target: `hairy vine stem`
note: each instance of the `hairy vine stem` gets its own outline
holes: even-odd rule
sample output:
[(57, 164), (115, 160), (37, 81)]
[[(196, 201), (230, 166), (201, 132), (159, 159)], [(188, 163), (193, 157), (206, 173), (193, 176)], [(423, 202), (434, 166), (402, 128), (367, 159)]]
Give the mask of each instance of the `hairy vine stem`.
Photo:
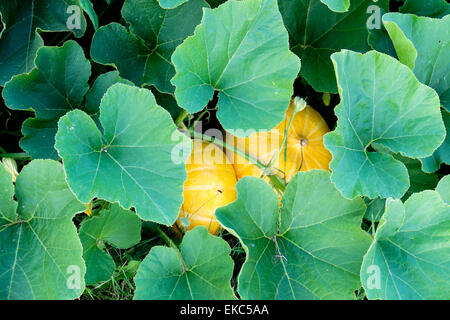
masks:
[[(232, 151), (239, 155), (243, 157), (248, 161), (260, 168), (264, 173), (268, 171), (271, 167), (266, 165), (258, 160), (258, 159), (251, 156), (239, 149), (217, 138), (200, 133), (197, 132), (192, 129), (187, 130), (179, 130), (183, 133), (191, 137), (192, 138), (196, 138), (208, 141), (228, 150)], [(286, 187), (286, 183), (276, 174), (267, 175), (271, 181), (273, 185), (280, 189), (283, 193)], [(281, 172), (278, 168), (277, 171)]]

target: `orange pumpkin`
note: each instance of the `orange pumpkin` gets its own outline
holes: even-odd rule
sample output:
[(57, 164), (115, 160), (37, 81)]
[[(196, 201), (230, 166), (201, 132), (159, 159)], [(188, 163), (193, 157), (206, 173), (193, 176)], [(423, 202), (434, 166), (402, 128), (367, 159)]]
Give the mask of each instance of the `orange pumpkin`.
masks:
[[(253, 133), (248, 138), (242, 138), (234, 137), (234, 142), (236, 147), (255, 158), (266, 165), (272, 161), (272, 171), (289, 182), (297, 171), (306, 171), (314, 169), (320, 169), (329, 170), (329, 164), (332, 157), (329, 151), (325, 147), (323, 143), (323, 135), (330, 131), (325, 121), (317, 111), (308, 105), (303, 109), (295, 114), (290, 128), (288, 133), (285, 147), (279, 152), (295, 106), (302, 103), (302, 99), (296, 98), (291, 101), (284, 120), (280, 124), (270, 131)], [(255, 165), (238, 154), (232, 152), (228, 155), (234, 159), (233, 163), (238, 180), (245, 176), (253, 176), (260, 177), (263, 171)]]
[(189, 230), (197, 226), (205, 226), (211, 234), (217, 234), (220, 229), (220, 225), (215, 217), (215, 210), (220, 207), (225, 206), (232, 202), (236, 199), (236, 177), (233, 166), (225, 154), (220, 148), (213, 144), (194, 139), (191, 155), (186, 164), (187, 175), (187, 179), (184, 184), (184, 188), (183, 192), (184, 200), (176, 225), (184, 231)]

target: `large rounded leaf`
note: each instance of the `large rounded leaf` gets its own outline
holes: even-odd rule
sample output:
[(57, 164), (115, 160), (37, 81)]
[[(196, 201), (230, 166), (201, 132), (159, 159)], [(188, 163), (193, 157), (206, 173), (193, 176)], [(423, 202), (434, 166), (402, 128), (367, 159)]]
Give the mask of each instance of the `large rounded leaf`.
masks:
[(222, 225), (238, 237), (245, 247), (247, 258), (239, 275), (239, 294), (244, 299), (355, 299), (354, 291), (360, 288), (359, 272), (363, 256), (370, 244), (370, 237), (359, 228), (365, 211), (365, 206), (361, 197), (351, 200), (345, 199), (331, 183), (329, 173), (325, 171), (314, 170), (304, 173), (298, 173), (290, 182), (282, 199), (282, 207), (280, 213), (278, 199), (272, 189), (264, 180), (246, 176), (237, 183), (238, 199), (231, 204), (216, 211), (216, 216)]
[(189, 139), (178, 132), (168, 112), (158, 106), (152, 93), (148, 90), (119, 83), (109, 88), (102, 100), (100, 108), (100, 122), (103, 127), (103, 135), (99, 130), (93, 120), (85, 113), (79, 110), (72, 111), (60, 119), (58, 132), (56, 136), (56, 148), (63, 160), (68, 182), (71, 189), (81, 202), (89, 203), (92, 198), (97, 197), (113, 202), (119, 202), (123, 208), (135, 207), (137, 213), (142, 219), (170, 225), (174, 223), (178, 215), (182, 202), (182, 192), (186, 174), (184, 163), (188, 155), (184, 154), (180, 159), (172, 159), (172, 153), (176, 145), (190, 143)]
[[(2, 217), (7, 223), (0, 218), (0, 299), (73, 299), (79, 297), (84, 289), (85, 264), (82, 258), (82, 247), (72, 220), (75, 213), (82, 211), (84, 206), (80, 204), (68, 188), (65, 181), (62, 167), (58, 162), (51, 160), (35, 160), (23, 168), (17, 179), (15, 195), (18, 201), (18, 206), (12, 198), (11, 189), (12, 184), (11, 179), (3, 179), (4, 168), (0, 163), (0, 190), (8, 189), (8, 199), (3, 199), (0, 208)], [(17, 214), (11, 215), (12, 207), (17, 207)], [(5, 215), (5, 206), (11, 207)]]
[(190, 113), (201, 111), (213, 97), (214, 91), (218, 91), (218, 109), (217, 116), (225, 129), (272, 129), (281, 121), (288, 106), (293, 90), (292, 86), (300, 67), (299, 59), (289, 51), (288, 36), (275, 0), (248, 0), (244, 1), (230, 0), (215, 9), (204, 9), (203, 21), (195, 30), (194, 35), (186, 39), (175, 51), (171, 59), (177, 72), (171, 82), (176, 86), (175, 95), (179, 105)]
[(118, 204), (112, 204), (110, 209), (101, 211), (99, 216), (95, 216), (82, 222), (79, 233), (80, 239), (83, 246), (83, 257), (86, 263), (86, 275), (85, 280), (86, 284), (95, 284), (98, 282), (107, 280), (112, 276), (116, 266), (114, 261), (110, 254), (104, 250), (105, 242), (119, 249), (126, 249), (136, 244), (140, 241), (141, 227), (141, 221), (137, 215), (131, 211), (122, 209)]
[(3, 91), (3, 95), (6, 104), (10, 109), (21, 110), (34, 110), (37, 117), (28, 119), (23, 123), (22, 130), (24, 137), (20, 143), (21, 147), (30, 153), (33, 158), (52, 158), (57, 159), (58, 155), (54, 147), (58, 119), (71, 109), (80, 108), (83, 98), (89, 87), (88, 82), (91, 72), (90, 62), (85, 58), (83, 50), (75, 41), (68, 41), (61, 47), (44, 47), (39, 50), (35, 63), (36, 67), (28, 74), (20, 74), (7, 83)]
[[(347, 49), (364, 52), (370, 49), (367, 41), (369, 33), (367, 23), (370, 18), (367, 10), (375, 5), (377, 9), (388, 11), (388, 0), (379, 0), (376, 4), (371, 0), (352, 1), (348, 11), (344, 13), (333, 12), (319, 0), (278, 0), (280, 11), (289, 34), (291, 50), (301, 58), (302, 62), (301, 76), (317, 91), (337, 93), (336, 80), (330, 55), (342, 49)], [(328, 4), (341, 0), (327, 0)]]
[(116, 66), (121, 76), (140, 86), (144, 84), (153, 85), (161, 92), (173, 93), (174, 89), (169, 80), (176, 74), (171, 61), (171, 56), (177, 46), (188, 36), (193, 33), (195, 27), (201, 20), (203, 7), (209, 7), (205, 0), (190, 0), (170, 10), (161, 8), (157, 0), (126, 0), (123, 6), (122, 15), (129, 25), (130, 32), (123, 26), (117, 23), (112, 23), (99, 29), (94, 35), (91, 48), (92, 58), (97, 62)]
[(332, 58), (335, 66), (341, 100), (335, 110), (338, 120), (336, 129), (324, 137), (324, 144), (334, 156), (330, 165), (332, 172), (332, 180), (345, 197), (351, 198), (357, 195), (363, 195), (373, 198), (380, 196), (398, 198), (402, 197), (409, 187), (409, 178), (405, 166), (389, 154), (370, 150), (375, 143), (396, 153), (401, 152), (404, 156), (415, 158), (430, 156), (442, 142), (445, 136), (445, 128), (441, 116), (439, 98), (434, 90), (418, 82), (410, 69), (391, 57), (374, 51), (364, 54), (343, 50), (342, 52), (333, 54)]
[(136, 288), (134, 299), (141, 300), (184, 300), (235, 299), (230, 283), (233, 271), (233, 262), (230, 256), (231, 249), (223, 239), (209, 234), (206, 228), (202, 226), (187, 232), (182, 241), (179, 251), (173, 248), (158, 246), (152, 248), (150, 252), (141, 264), (135, 278)]
[[(77, 12), (71, 10), (71, 6), (80, 6), (79, 0), (6, 0), (0, 2), (0, 11), (1, 17), (4, 27), (0, 32), (0, 86), (3, 86), (15, 75), (30, 71), (34, 66), (34, 61), (38, 49), (44, 45), (44, 41), (36, 30), (53, 31), (72, 31), (76, 37), (82, 36), (86, 28), (86, 21), (82, 13), (74, 18), (78, 21), (74, 21), (70, 18)], [(75, 22), (73, 29), (69, 29), (68, 21)]]
[(450, 206), (444, 202), (436, 191), (425, 191), (424, 192), (412, 195), (404, 204), (399, 200), (388, 199), (385, 212), (375, 236), (375, 240), (365, 256), (361, 271), (361, 279), (368, 298), (373, 299), (446, 299), (450, 299), (450, 233)]
[(450, 63), (449, 59), (450, 53), (450, 14), (440, 19), (434, 19), (426, 17), (418, 17), (412, 14), (389, 13), (383, 16), (383, 22), (391, 38), (400, 61), (410, 67), (414, 72), (419, 81), (435, 89), (440, 96), (441, 104), (450, 112)]

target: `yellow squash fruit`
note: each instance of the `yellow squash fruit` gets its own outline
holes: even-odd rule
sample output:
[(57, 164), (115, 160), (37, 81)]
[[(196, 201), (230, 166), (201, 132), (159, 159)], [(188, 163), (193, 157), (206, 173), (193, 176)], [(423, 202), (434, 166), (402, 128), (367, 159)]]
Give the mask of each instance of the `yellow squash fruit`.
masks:
[[(320, 114), (310, 106), (306, 106), (295, 114), (287, 136), (286, 147), (278, 154), (295, 107), (301, 103), (301, 99), (296, 98), (291, 101), (284, 120), (276, 127), (270, 131), (253, 133), (248, 138), (242, 138), (234, 137), (235, 146), (242, 151), (250, 155), (266, 165), (272, 161), (272, 172), (277, 174), (288, 182), (299, 171), (306, 171), (314, 169), (320, 169), (329, 170), (329, 164), (332, 157), (329, 151), (325, 147), (323, 143), (323, 137), (330, 129)], [(261, 169), (238, 154), (229, 154), (230, 158), (233, 156), (233, 165), (238, 179), (247, 176), (253, 176), (260, 177), (262, 173)]]
[(195, 139), (193, 142), (193, 149), (189, 158), (186, 164), (187, 175), (187, 179), (184, 184), (184, 188), (183, 192), (184, 200), (176, 225), (184, 231), (189, 230), (197, 226), (205, 226), (211, 234), (217, 234), (220, 229), (220, 225), (215, 217), (215, 210), (220, 207), (225, 206), (232, 202), (236, 199), (236, 177), (233, 166), (223, 151), (214, 144)]

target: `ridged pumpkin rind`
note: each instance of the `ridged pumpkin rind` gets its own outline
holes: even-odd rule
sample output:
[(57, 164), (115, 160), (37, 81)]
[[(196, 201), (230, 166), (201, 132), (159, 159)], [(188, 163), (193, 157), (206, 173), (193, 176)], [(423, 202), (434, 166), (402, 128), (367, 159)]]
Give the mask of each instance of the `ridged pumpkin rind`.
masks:
[[(183, 204), (180, 210), (179, 218), (176, 224), (183, 230), (190, 230), (197, 226), (205, 226), (211, 234), (216, 234), (220, 231), (220, 226), (215, 217), (215, 210), (220, 207), (225, 206), (232, 202), (236, 199), (236, 175), (232, 164), (222, 150), (214, 144), (195, 139), (193, 142), (193, 148), (190, 157), (186, 163), (187, 179), (184, 184), (183, 194), (184, 198)], [(189, 222), (187, 229), (183, 222), (186, 218)]]
[[(282, 149), (277, 160), (273, 162), (272, 171), (289, 182), (297, 171), (306, 171), (314, 169), (318, 169), (329, 170), (329, 164), (332, 158), (331, 154), (325, 147), (323, 143), (323, 136), (329, 131), (329, 127), (320, 114), (308, 104), (304, 109), (298, 112), (294, 117), (288, 135), (286, 147)], [(271, 131), (254, 133), (246, 138), (234, 137), (235, 147), (257, 159), (262, 163), (267, 164), (276, 156), (284, 138), (285, 131), (288, 127), (293, 111), (294, 103), (292, 99), (284, 120)], [(247, 176), (261, 177), (262, 170), (252, 163), (236, 153), (228, 151), (229, 158), (233, 157), (233, 165), (238, 179)]]

